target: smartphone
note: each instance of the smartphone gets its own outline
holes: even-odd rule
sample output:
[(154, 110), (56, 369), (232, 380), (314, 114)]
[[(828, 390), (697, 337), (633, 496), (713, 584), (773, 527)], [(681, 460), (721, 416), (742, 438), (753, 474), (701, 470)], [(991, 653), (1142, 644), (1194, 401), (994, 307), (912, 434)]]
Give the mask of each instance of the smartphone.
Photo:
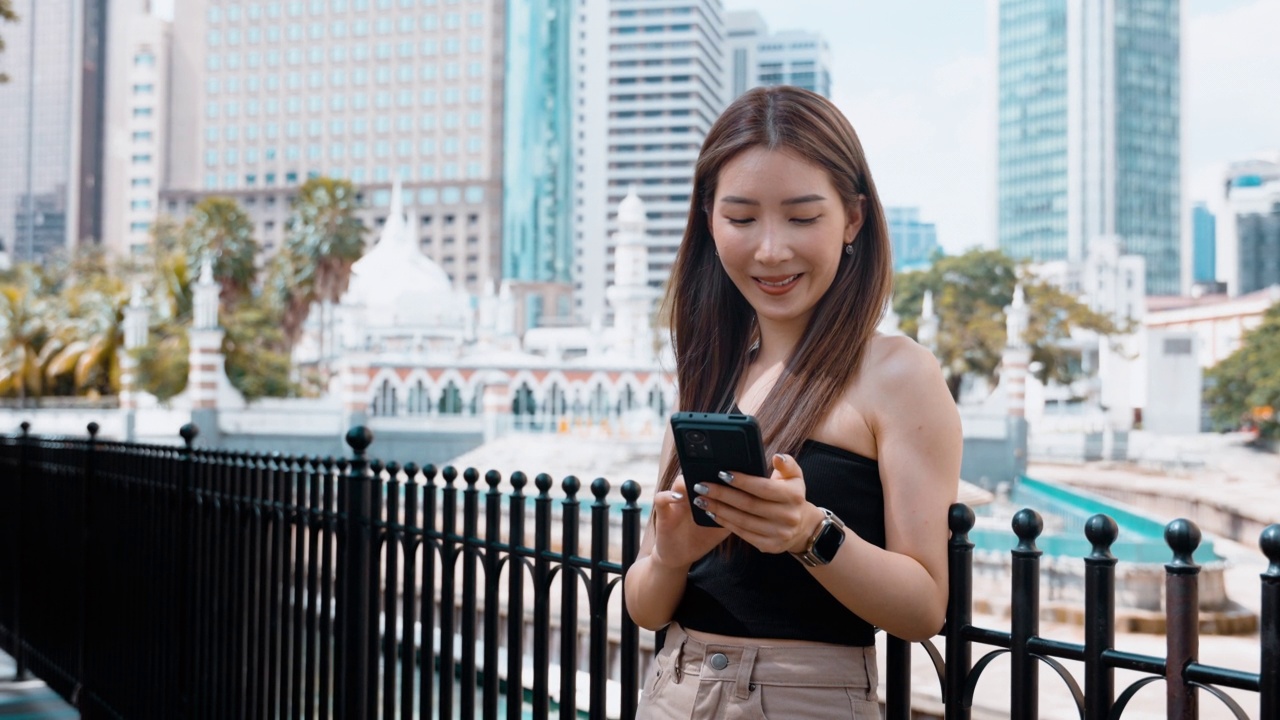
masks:
[(708, 527), (719, 527), (718, 523), (691, 502), (697, 494), (693, 488), (697, 484), (725, 484), (717, 477), (720, 471), (739, 472), (765, 477), (769, 475), (759, 426), (754, 416), (738, 413), (710, 413), (680, 412), (672, 415), (671, 422), (675, 446), (685, 484), (690, 496), (690, 505), (695, 523)]

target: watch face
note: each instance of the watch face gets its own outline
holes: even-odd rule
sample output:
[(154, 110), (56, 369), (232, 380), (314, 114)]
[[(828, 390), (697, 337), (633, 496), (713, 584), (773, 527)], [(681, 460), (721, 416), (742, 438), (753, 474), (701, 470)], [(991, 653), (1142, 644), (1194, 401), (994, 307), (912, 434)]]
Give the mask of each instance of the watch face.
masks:
[(834, 523), (827, 523), (822, 530), (813, 546), (813, 554), (817, 556), (823, 564), (829, 563), (833, 558), (845, 539), (845, 534), (842, 528)]

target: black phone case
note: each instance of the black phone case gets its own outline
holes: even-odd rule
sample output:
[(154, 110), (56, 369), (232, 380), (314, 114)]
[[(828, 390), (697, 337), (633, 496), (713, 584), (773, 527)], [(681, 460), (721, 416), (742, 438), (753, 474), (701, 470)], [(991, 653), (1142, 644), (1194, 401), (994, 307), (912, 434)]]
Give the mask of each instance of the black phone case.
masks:
[(696, 483), (724, 485), (718, 476), (719, 471), (740, 472), (758, 476), (769, 476), (759, 426), (754, 417), (739, 413), (709, 413), (679, 412), (670, 417), (676, 450), (686, 487), (690, 495), (690, 505), (695, 524), (708, 527), (719, 527), (718, 523), (692, 503), (697, 494), (694, 490)]

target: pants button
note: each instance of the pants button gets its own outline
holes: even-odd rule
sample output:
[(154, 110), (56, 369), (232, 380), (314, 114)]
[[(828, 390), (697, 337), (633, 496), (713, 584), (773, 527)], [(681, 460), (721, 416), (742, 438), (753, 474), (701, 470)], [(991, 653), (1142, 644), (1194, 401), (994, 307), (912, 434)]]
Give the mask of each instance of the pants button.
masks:
[(729, 665), (729, 661), (726, 655), (722, 653), (714, 653), (709, 660), (711, 667), (717, 670), (723, 670)]

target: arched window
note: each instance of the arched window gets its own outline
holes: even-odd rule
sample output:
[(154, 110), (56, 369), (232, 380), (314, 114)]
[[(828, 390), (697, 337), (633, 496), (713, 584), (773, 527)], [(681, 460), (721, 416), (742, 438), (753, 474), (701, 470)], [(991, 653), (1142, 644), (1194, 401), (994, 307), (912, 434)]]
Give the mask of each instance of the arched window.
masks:
[(460, 391), (455, 382), (451, 380), (444, 388), (438, 404), (439, 414), (461, 414), (462, 410), (462, 399)]
[(379, 387), (373, 402), (372, 415), (379, 416), (394, 416), (398, 413), (397, 390), (391, 383), (389, 379), (384, 379)]
[(535, 423), (536, 411), (536, 403), (532, 390), (527, 383), (522, 383), (515, 393), (512, 402), (513, 425), (518, 428), (532, 427)]

